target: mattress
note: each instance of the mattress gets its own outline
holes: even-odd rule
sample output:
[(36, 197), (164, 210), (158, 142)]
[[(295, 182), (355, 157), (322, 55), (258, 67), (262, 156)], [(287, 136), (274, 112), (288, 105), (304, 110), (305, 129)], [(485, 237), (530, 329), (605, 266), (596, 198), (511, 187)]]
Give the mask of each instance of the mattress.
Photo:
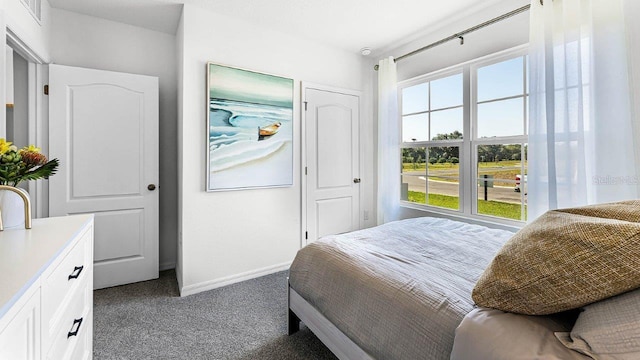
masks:
[(418, 218), (399, 221), (355, 232), (325, 237), (301, 249), (290, 267), (290, 286), (363, 350), (376, 359), (448, 359), (452, 349), (456, 328), (464, 316), (474, 308), (470, 290), (503, 243), (512, 236), (512, 232), (438, 218)]

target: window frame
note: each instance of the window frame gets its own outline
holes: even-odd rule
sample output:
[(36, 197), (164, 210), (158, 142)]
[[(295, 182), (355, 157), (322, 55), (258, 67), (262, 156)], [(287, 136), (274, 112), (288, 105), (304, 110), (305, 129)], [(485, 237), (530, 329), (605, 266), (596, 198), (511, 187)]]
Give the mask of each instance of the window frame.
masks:
[[(467, 77), (462, 66), (453, 66), (398, 83), (398, 107), (399, 119), (398, 123), (400, 136), (400, 152), (404, 148), (416, 148), (425, 147), (428, 154), (428, 148), (432, 147), (455, 146), (459, 147), (460, 168), (459, 177), (460, 179), (458, 188), (459, 200), (458, 210), (451, 209), (425, 204), (418, 204), (403, 200), (401, 194), (398, 194), (401, 205), (405, 206), (409, 204), (413, 206), (425, 207), (452, 214), (460, 215), (463, 212), (464, 200), (462, 196), (463, 192), (462, 169), (462, 158), (466, 158), (466, 152), (463, 157), (464, 139), (467, 133), (466, 126), (467, 108), (466, 103), (468, 99), (465, 93), (465, 82)], [(462, 105), (431, 110), (431, 87), (429, 84), (429, 102), (428, 110), (419, 112), (403, 114), (402, 103), (402, 89), (427, 82), (430, 83), (437, 80), (458, 74), (462, 74), (462, 80), (463, 98)], [(429, 116), (428, 132), (430, 138), (431, 126), (431, 113), (434, 111), (440, 111), (462, 107), (463, 113), (463, 139), (447, 140), (432, 140), (409, 142), (405, 142), (402, 138), (402, 131), (403, 117), (408, 116), (427, 113)], [(427, 184), (425, 187), (427, 201), (428, 199), (428, 169), (424, 171), (427, 178)], [(428, 155), (425, 159), (427, 165), (428, 163)], [(402, 178), (402, 169), (399, 177)]]
[[(522, 227), (527, 220), (515, 220), (488, 215), (479, 214), (478, 209), (477, 162), (478, 146), (494, 144), (528, 144), (528, 118), (529, 88), (527, 51), (528, 47), (526, 44), (498, 52), (449, 67), (398, 82), (398, 111), (399, 149), (417, 147), (459, 146), (459, 209), (456, 210), (402, 200), (401, 194), (397, 194), (401, 207), (439, 214), (451, 217), (460, 217), (484, 222), (517, 227)], [(463, 140), (433, 140), (409, 142), (404, 142), (402, 134), (403, 116), (429, 112), (429, 120), (432, 111), (429, 103), (429, 110), (420, 112), (403, 114), (402, 93), (403, 89), (423, 83), (462, 73), (463, 105)], [(477, 102), (477, 69), (518, 57), (525, 57), (523, 64), (523, 94)], [(497, 101), (506, 100), (513, 98), (523, 98), (523, 135), (483, 138), (477, 138), (478, 128), (478, 105)], [(426, 196), (428, 202), (428, 165), (425, 173), (427, 177)], [(525, 198), (524, 190), (521, 194), (521, 208), (524, 213), (523, 203)], [(523, 145), (521, 158), (524, 159), (525, 149)], [(521, 165), (521, 174), (524, 169), (524, 160)], [(402, 178), (402, 167), (398, 179)], [(429, 88), (429, 99), (431, 96), (431, 88)]]
[(20, 2), (24, 5), (27, 10), (36, 21), (37, 23), (41, 25), (42, 17), (42, 0), (20, 0)]

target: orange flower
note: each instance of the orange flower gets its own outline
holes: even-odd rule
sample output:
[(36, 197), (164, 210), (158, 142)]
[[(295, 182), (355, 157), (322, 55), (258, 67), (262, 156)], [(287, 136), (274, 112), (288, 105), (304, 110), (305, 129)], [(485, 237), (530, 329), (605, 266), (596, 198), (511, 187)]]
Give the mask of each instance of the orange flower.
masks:
[(41, 153), (32, 151), (21, 150), (20, 153), (21, 156), (23, 161), (29, 166), (37, 166), (45, 164), (47, 160), (46, 156)]

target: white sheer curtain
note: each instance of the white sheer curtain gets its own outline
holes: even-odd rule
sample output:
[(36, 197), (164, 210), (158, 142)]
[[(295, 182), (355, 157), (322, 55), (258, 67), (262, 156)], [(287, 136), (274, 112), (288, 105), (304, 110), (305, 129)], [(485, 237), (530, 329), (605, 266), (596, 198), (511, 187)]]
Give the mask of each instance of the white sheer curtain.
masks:
[(629, 67), (623, 7), (624, 0), (545, 0), (542, 6), (538, 0), (533, 0), (531, 7), (530, 56), (530, 107), (528, 161), (528, 219), (532, 221), (547, 210), (551, 209), (639, 198), (638, 172), (640, 168), (637, 155), (630, 92)]
[(400, 193), (400, 176), (401, 170), (399, 142), (398, 105), (397, 80), (396, 65), (393, 58), (389, 57), (379, 62), (378, 76), (378, 178), (377, 201), (377, 221), (379, 225), (390, 221), (397, 220), (399, 211)]

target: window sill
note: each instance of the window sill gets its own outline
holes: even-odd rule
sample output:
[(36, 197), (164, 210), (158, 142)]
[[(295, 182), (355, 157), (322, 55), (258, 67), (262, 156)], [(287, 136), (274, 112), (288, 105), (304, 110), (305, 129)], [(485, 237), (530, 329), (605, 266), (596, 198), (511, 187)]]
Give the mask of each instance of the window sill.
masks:
[[(502, 219), (479, 215), (466, 215), (458, 211), (428, 206), (419, 205), (404, 201), (400, 201), (400, 205), (402, 216), (402, 218), (406, 218), (419, 216), (429, 216), (442, 218), (485, 226), (491, 228), (503, 229), (516, 232), (526, 225), (525, 222), (515, 221), (506, 219)], [(411, 213), (407, 214), (407, 211), (414, 211), (413, 216)], [(414, 213), (419, 211), (419, 214)]]

